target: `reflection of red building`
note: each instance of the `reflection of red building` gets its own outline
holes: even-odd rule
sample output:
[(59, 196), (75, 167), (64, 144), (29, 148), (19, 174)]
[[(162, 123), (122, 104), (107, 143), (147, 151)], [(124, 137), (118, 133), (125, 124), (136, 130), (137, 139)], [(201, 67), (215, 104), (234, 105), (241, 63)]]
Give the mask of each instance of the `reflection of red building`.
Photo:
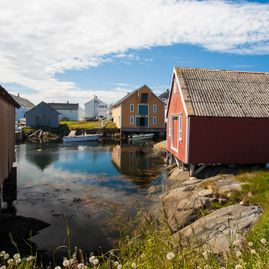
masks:
[(15, 145), (14, 147), (15, 139), (15, 107), (19, 108), (20, 106), (8, 93), (5, 89), (0, 86), (0, 144), (0, 186), (7, 177), (8, 177), (11, 171), (12, 165), (15, 160)]
[(189, 68), (175, 68), (173, 72), (172, 85), (168, 103), (167, 146), (167, 150), (171, 154), (179, 161), (186, 164), (208, 164), (215, 163), (234, 164), (265, 163), (269, 161), (269, 73), (257, 73), (233, 71), (212, 70)]

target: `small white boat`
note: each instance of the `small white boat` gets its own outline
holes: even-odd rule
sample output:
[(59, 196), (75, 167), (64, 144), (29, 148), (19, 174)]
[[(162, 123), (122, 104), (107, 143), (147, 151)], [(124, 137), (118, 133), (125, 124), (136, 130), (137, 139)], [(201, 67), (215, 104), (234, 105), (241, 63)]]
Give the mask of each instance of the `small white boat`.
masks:
[(71, 131), (68, 136), (64, 136), (63, 138), (63, 142), (80, 142), (93, 141), (97, 141), (98, 139), (101, 135), (99, 134), (88, 134), (84, 133), (83, 135), (75, 135), (76, 131)]
[(136, 134), (128, 136), (128, 141), (135, 141), (148, 140), (152, 139), (154, 135), (154, 133), (143, 134), (143, 133), (141, 134)]

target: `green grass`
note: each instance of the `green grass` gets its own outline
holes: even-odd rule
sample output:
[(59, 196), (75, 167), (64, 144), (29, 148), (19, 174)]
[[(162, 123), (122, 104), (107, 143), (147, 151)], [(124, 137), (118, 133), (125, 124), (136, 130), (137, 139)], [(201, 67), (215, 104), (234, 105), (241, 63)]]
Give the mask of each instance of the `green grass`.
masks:
[(269, 170), (257, 170), (255, 171), (246, 171), (239, 174), (236, 179), (244, 183), (243, 187), (243, 191), (240, 193), (241, 199), (252, 204), (261, 206), (264, 211), (258, 222), (248, 236), (254, 241), (258, 241), (255, 239), (264, 236), (269, 241)]
[[(101, 127), (101, 122), (99, 121), (62, 121), (61, 120), (60, 125), (66, 125), (69, 129), (73, 130), (78, 129), (97, 129)], [(109, 121), (108, 121), (106, 125), (106, 128), (116, 128), (116, 126), (113, 122)]]

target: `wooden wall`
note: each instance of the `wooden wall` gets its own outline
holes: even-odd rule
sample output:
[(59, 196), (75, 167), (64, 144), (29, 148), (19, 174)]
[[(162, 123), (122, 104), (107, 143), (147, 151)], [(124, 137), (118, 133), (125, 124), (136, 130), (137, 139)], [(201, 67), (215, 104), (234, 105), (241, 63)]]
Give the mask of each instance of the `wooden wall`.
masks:
[(15, 160), (15, 149), (14, 151), (15, 143), (15, 109), (14, 105), (9, 102), (0, 95), (0, 184), (2, 184), (4, 180), (8, 177), (9, 173), (11, 172), (12, 164)]

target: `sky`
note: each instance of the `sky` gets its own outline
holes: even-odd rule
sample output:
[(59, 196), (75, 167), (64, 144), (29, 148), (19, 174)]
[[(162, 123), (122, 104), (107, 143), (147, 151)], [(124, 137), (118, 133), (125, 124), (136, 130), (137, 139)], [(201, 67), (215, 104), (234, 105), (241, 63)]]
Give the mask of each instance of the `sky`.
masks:
[(0, 0), (0, 84), (10, 92), (26, 98), (36, 104), (42, 101), (49, 102), (70, 102), (79, 103), (81, 107), (95, 95), (110, 105), (131, 91), (145, 84), (149, 86), (156, 94), (160, 94), (170, 87), (172, 73), (174, 66), (269, 72), (269, 1), (172, 0), (63, 0)]

